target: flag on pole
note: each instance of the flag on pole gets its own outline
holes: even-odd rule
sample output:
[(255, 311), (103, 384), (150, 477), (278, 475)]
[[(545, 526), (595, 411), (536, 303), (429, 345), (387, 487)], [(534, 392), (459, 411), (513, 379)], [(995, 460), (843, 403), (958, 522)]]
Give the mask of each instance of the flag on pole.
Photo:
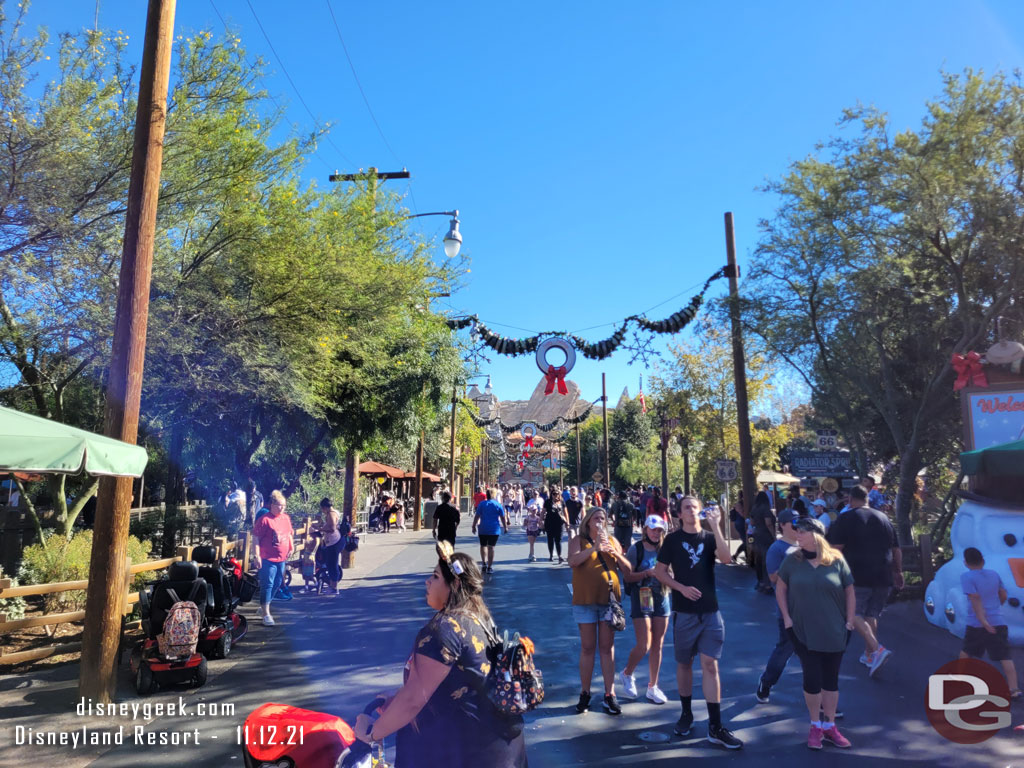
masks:
[(642, 409), (642, 413), (646, 414), (647, 408), (642, 386), (642, 373), (639, 378), (639, 397)]

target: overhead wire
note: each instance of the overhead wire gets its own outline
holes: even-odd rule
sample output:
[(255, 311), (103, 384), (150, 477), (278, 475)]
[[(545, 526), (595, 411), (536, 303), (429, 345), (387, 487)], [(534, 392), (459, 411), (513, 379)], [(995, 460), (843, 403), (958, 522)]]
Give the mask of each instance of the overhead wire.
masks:
[[(321, 128), (318, 120), (306, 102), (272, 43), (255, 10), (250, 0), (245, 0), (262, 34), (285, 76), (302, 105), (313, 121), (317, 128)], [(324, 135), (329, 144), (334, 148), (342, 159), (352, 167), (356, 165), (334, 142), (329, 133), (325, 133)]]

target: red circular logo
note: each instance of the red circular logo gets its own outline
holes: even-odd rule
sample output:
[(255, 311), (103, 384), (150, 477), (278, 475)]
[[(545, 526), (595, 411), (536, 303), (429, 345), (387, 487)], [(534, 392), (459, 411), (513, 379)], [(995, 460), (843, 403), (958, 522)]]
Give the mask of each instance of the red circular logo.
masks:
[(947, 663), (929, 678), (925, 701), (928, 720), (938, 733), (950, 741), (960, 744), (977, 744), (988, 739), (1011, 723), (1008, 682), (995, 667), (981, 660), (968, 658)]

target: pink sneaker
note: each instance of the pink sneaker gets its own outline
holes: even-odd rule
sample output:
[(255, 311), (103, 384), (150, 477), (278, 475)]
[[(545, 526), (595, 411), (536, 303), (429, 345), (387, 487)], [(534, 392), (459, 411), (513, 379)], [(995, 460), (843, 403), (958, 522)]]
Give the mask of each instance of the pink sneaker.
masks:
[(807, 743), (808, 748), (817, 750), (822, 748), (823, 736), (823, 728), (811, 724), (810, 728)]
[(823, 739), (831, 743), (835, 746), (841, 748), (847, 748), (851, 747), (851, 742), (842, 735), (834, 723), (831, 728), (823, 730)]

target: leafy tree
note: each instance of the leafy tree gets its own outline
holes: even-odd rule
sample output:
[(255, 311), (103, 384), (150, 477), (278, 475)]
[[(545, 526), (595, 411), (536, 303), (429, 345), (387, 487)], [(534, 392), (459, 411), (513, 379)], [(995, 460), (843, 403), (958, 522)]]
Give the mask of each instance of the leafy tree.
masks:
[(922, 469), (955, 453), (959, 446), (959, 411), (952, 388), (951, 354), (986, 348), (995, 320), (1005, 312), (1015, 316), (1024, 290), (1024, 260), (1018, 255), (1024, 232), (1024, 93), (1018, 77), (984, 77), (969, 70), (962, 75), (945, 75), (942, 96), (930, 104), (918, 130), (894, 133), (885, 114), (863, 107), (846, 111), (841, 125), (856, 134), (819, 147), (819, 154), (794, 163), (788, 175), (768, 186), (781, 200), (775, 216), (761, 224), (763, 234), (746, 283), (745, 323), (771, 354), (787, 362), (811, 389), (814, 409), (837, 426), (856, 451), (865, 450), (875, 462), (898, 461), (899, 472), (896, 516), (901, 542), (910, 542), (910, 513), (916, 476)]
[(625, 480), (620, 468), (629, 447), (646, 448), (650, 442), (653, 432), (650, 413), (643, 413), (638, 398), (624, 402), (615, 412), (609, 428), (609, 439), (610, 469), (614, 479), (621, 482)]

